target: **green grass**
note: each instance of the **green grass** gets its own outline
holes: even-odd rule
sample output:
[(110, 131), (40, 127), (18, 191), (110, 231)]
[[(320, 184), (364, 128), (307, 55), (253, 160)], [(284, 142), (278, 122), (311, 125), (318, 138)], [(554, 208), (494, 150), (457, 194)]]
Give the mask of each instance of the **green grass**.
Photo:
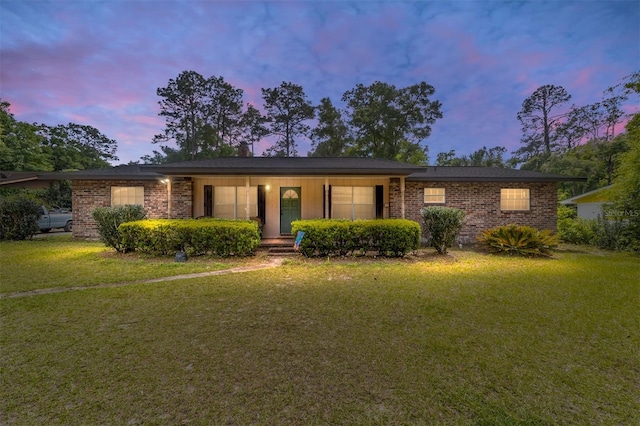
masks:
[[(275, 269), (162, 283), (133, 285), (0, 300), (2, 324), (0, 346), (0, 424), (321, 424), (368, 425), (440, 424), (465, 425), (635, 424), (640, 420), (637, 391), (640, 386), (639, 341), (640, 259), (628, 255), (563, 252), (555, 259), (514, 259), (454, 250), (449, 257), (423, 256), (413, 260), (353, 261), (292, 260)], [(99, 268), (94, 283), (101, 282)]]
[(136, 281), (180, 274), (202, 272), (224, 269), (243, 263), (235, 259), (229, 260), (196, 257), (185, 263), (176, 263), (172, 257), (154, 258), (137, 255), (128, 255), (118, 254), (115, 250), (105, 247), (103, 243), (92, 241), (74, 241), (69, 237), (52, 236), (46, 238), (15, 242), (0, 242), (0, 293), (8, 293), (48, 288), (83, 286)]

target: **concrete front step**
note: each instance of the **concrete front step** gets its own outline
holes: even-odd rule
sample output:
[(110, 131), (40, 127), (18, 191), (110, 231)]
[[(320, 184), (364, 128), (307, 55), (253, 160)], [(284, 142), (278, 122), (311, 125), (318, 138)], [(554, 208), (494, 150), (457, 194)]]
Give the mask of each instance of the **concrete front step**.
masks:
[(291, 237), (281, 237), (279, 238), (268, 238), (262, 239), (260, 246), (264, 248), (268, 249), (268, 254), (272, 256), (278, 256), (295, 255), (299, 253), (293, 248), (294, 244), (294, 239)]
[(294, 243), (294, 238), (281, 237), (283, 238), (265, 238), (261, 240), (260, 247), (293, 247)]
[(296, 255), (300, 253), (292, 248), (294, 247), (270, 247), (268, 251), (268, 254), (272, 256)]

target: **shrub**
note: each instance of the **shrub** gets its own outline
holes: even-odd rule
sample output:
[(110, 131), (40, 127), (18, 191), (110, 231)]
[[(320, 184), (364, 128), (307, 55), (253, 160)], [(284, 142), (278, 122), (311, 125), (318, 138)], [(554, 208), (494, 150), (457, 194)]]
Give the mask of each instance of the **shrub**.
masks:
[(558, 220), (558, 236), (563, 242), (580, 245), (581, 244), (592, 245), (602, 249), (613, 250), (637, 250), (634, 246), (634, 241), (638, 240), (631, 235), (631, 229), (628, 223), (622, 220), (609, 220), (598, 216), (598, 219), (566, 218)]
[(413, 221), (401, 219), (389, 219), (385, 220), (368, 221), (365, 236), (369, 236), (372, 246), (371, 248), (377, 251), (380, 255), (386, 256), (403, 257), (408, 251), (417, 250), (420, 246), (420, 239), (421, 229), (419, 224)]
[(308, 257), (312, 256), (345, 255), (357, 252), (365, 253), (369, 251), (376, 251), (378, 255), (402, 257), (408, 252), (419, 248), (420, 240), (420, 227), (418, 223), (409, 220), (397, 219), (358, 220), (354, 221), (330, 219), (317, 219), (313, 220), (301, 220), (292, 222), (292, 231), (295, 235), (299, 231), (306, 232), (299, 248), (300, 252)]
[(32, 237), (39, 232), (38, 222), (41, 215), (41, 206), (33, 200), (22, 198), (0, 198), (0, 240), (24, 240)]
[(575, 206), (563, 205), (558, 205), (557, 210), (557, 216), (558, 220), (567, 219), (573, 219), (577, 218), (577, 210)]
[(190, 255), (198, 255), (211, 254), (225, 257), (230, 255), (245, 256), (254, 253), (260, 243), (260, 237), (258, 223), (252, 220), (198, 219), (159, 219), (157, 220), (143, 220), (124, 223), (119, 228), (122, 246), (127, 251), (138, 251), (154, 255), (166, 255), (173, 254), (177, 251), (183, 251)]
[(98, 207), (92, 211), (92, 218), (96, 221), (100, 238), (106, 246), (114, 248), (119, 252), (126, 252), (126, 247), (122, 245), (121, 237), (117, 228), (123, 223), (143, 219), (146, 215), (145, 209), (139, 205), (122, 205), (124, 206), (104, 207)]
[(443, 254), (447, 254), (447, 248), (453, 245), (464, 224), (465, 213), (463, 210), (438, 206), (432, 206), (420, 209), (420, 214), (423, 220), (425, 237), (427, 238), (427, 242), (430, 246), (435, 248), (438, 253)]
[(629, 238), (628, 227), (628, 223), (620, 220), (608, 220), (599, 216), (596, 220), (591, 220), (594, 233), (593, 242), (594, 245), (600, 248), (610, 250), (624, 250), (631, 249), (633, 240)]
[(558, 238), (548, 230), (540, 230), (530, 227), (511, 224), (486, 230), (478, 236), (478, 242), (492, 253), (503, 253), (509, 255), (534, 256), (547, 256), (551, 254), (551, 249), (558, 245)]
[(348, 220), (326, 219), (318, 219), (316, 220), (300, 220), (292, 222), (292, 232), (295, 236), (300, 231), (305, 233), (304, 237), (300, 244), (299, 251), (303, 254), (308, 257), (315, 255), (324, 256), (331, 254), (337, 254), (344, 255), (350, 252), (361, 243), (354, 241), (353, 229), (351, 225), (353, 222)]
[(558, 237), (564, 242), (572, 244), (593, 244), (595, 237), (595, 222), (596, 221), (578, 218), (563, 218), (558, 220)]

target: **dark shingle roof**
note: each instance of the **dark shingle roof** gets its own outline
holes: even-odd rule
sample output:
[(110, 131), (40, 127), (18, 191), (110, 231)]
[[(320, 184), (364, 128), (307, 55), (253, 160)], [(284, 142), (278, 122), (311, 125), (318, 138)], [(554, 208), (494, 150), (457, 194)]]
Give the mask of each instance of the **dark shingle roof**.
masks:
[(349, 176), (373, 176), (377, 175), (406, 176), (408, 181), (513, 182), (538, 182), (583, 181), (587, 178), (565, 176), (522, 170), (504, 168), (476, 167), (417, 166), (383, 159), (342, 157), (332, 158), (310, 157), (281, 158), (277, 157), (225, 157), (221, 158), (154, 165), (124, 165), (100, 169), (91, 169), (72, 172), (4, 172), (0, 179), (0, 184), (17, 184), (21, 186), (34, 185), (57, 180), (158, 180), (165, 176), (224, 175), (301, 176), (342, 175)]
[(50, 178), (55, 176), (59, 180), (94, 180), (98, 179), (103, 180), (154, 180), (161, 179), (162, 175), (146, 169), (146, 165), (139, 165), (122, 165), (108, 168), (94, 169), (89, 169), (71, 172), (61, 172), (53, 174), (48, 174), (46, 177)]
[(313, 157), (223, 157), (211, 159), (165, 164), (142, 166), (147, 170), (169, 175), (241, 175), (245, 174), (262, 175), (287, 175), (308, 176), (332, 174), (341, 175), (406, 175), (423, 170), (423, 167), (398, 162), (384, 159), (370, 158), (339, 157), (333, 158)]
[(587, 178), (557, 175), (525, 170), (519, 170), (507, 168), (462, 166), (460, 167), (438, 166), (430, 166), (425, 168), (420, 172), (411, 174), (406, 181), (440, 181), (481, 182), (500, 182), (504, 181), (521, 182), (547, 182), (570, 181), (583, 181)]
[(38, 182), (38, 172), (31, 172), (9, 171), (0, 171), (0, 186), (17, 186), (21, 187), (42, 188), (48, 187), (48, 183)]
[(35, 172), (31, 171), (30, 172), (22, 171), (0, 171), (0, 182), (20, 180), (27, 180), (36, 179), (39, 172)]

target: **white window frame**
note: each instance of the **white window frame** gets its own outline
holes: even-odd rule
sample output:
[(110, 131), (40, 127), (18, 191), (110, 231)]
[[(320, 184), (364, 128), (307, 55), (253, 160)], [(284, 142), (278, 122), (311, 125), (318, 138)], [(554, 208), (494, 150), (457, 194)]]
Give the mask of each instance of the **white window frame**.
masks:
[(446, 196), (446, 192), (445, 188), (424, 188), (424, 204), (441, 204), (445, 203)]
[(139, 205), (144, 206), (144, 186), (134, 186), (130, 187), (120, 186), (111, 186), (110, 191), (110, 196), (111, 206), (132, 205)]
[[(363, 186), (332, 186), (332, 205), (331, 217), (336, 218), (352, 220), (363, 219), (376, 219), (376, 204), (375, 187)], [(350, 217), (336, 217), (335, 212), (336, 206), (350, 206)], [(362, 191), (359, 190), (364, 190), (370, 193), (371, 198), (370, 203), (356, 203), (356, 197), (359, 195), (360, 197), (364, 195), (368, 196), (369, 194), (355, 194)], [(336, 193), (340, 192), (342, 189), (345, 193), (341, 195), (348, 195), (350, 191), (350, 202), (340, 202), (335, 199)], [(358, 208), (364, 206), (370, 206), (370, 214), (366, 217), (361, 217), (357, 214)]]
[(501, 210), (506, 211), (530, 211), (530, 189), (526, 188), (501, 188), (500, 205)]
[[(246, 186), (214, 186), (213, 193), (213, 217), (220, 218), (231, 218), (226, 216), (223, 217), (219, 215), (219, 206), (229, 206), (233, 205), (233, 219), (246, 219), (246, 191), (245, 193)], [(249, 186), (250, 196), (250, 203), (249, 205), (250, 213), (249, 217), (256, 217), (258, 214), (257, 198), (258, 200), (258, 186)], [(218, 203), (219, 197), (216, 197), (216, 192), (223, 188), (227, 188), (225, 189), (233, 188), (234, 203), (228, 203), (222, 204)]]

